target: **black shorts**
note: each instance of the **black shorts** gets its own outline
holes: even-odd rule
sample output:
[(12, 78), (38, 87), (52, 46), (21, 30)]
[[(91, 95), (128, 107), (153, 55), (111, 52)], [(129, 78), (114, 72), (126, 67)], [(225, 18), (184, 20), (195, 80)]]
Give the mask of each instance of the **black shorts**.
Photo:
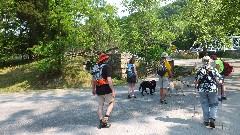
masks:
[(132, 75), (127, 77), (127, 82), (130, 83), (136, 83), (136, 75), (134, 74)]

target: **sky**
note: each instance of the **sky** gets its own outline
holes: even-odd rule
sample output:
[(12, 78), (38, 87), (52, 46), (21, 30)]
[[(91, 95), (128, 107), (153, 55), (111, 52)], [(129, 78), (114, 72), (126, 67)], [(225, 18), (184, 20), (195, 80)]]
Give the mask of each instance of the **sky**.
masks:
[(106, 0), (109, 4), (114, 5), (118, 8), (118, 15), (121, 17), (129, 15), (128, 14), (128, 12), (124, 12), (123, 14), (122, 10), (125, 9), (120, 5), (122, 4), (120, 4), (122, 0)]
[[(121, 17), (129, 15), (128, 14), (128, 12), (122, 12), (123, 8), (124, 9), (121, 5), (121, 1), (123, 0), (106, 0), (107, 2), (108, 3), (112, 5), (115, 5), (118, 9), (118, 15)], [(171, 3), (176, 0), (167, 0), (167, 2), (161, 5), (163, 5), (163, 6), (167, 4)]]

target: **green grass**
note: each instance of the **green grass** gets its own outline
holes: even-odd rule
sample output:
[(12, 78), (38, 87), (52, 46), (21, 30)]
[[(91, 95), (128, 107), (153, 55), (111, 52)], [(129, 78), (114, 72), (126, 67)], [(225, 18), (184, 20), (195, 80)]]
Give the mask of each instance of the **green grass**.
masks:
[(53, 89), (60, 88), (58, 89), (69, 88), (75, 88), (90, 87), (90, 81), (91, 77), (89, 73), (85, 70), (83, 66), (84, 61), (82, 58), (78, 57), (79, 58), (70, 59), (66, 61), (63, 65), (62, 72), (61, 74), (58, 74), (46, 76), (42, 76), (42, 75), (37, 69), (37, 62), (33, 62), (31, 63), (8, 67), (2, 68), (0, 70), (0, 91), (3, 92), (19, 92), (23, 91), (40, 90)]
[(14, 92), (25, 91), (31, 88), (32, 86), (33, 88), (36, 81), (36, 78), (34, 74), (35, 73), (37, 74), (35, 69), (34, 66), (36, 65), (36, 61), (35, 63), (26, 64), (17, 66), (14, 66), (3, 68), (0, 69), (0, 82), (1, 80), (0, 87), (0, 91), (9, 92)]

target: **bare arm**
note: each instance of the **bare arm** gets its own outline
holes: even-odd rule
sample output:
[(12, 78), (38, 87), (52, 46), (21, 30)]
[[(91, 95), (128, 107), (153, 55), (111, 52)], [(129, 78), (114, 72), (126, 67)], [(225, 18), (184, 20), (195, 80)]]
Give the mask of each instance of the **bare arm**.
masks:
[(107, 80), (110, 87), (112, 91), (112, 96), (115, 97), (115, 91), (113, 85), (113, 83), (111, 77), (107, 77)]
[(92, 82), (92, 94), (95, 95), (96, 93), (96, 84), (95, 86), (93, 79)]
[(136, 80), (138, 78), (137, 69), (136, 71), (136, 66), (134, 64), (134, 72), (136, 76)]
[(172, 71), (170, 70), (168, 70), (169, 75), (171, 78), (172, 83), (174, 80), (172, 73)]
[(218, 65), (217, 63), (216, 66), (217, 71), (219, 71), (220, 67), (219, 63)]

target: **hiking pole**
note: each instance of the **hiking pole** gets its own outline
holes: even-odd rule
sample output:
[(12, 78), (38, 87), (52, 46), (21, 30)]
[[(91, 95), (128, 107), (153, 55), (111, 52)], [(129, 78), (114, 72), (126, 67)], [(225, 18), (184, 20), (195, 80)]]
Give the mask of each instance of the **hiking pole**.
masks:
[[(221, 83), (221, 114), (223, 112), (222, 105), (222, 97), (223, 85)], [(222, 130), (223, 128), (223, 120), (222, 122)], [(222, 116), (223, 116), (223, 115), (222, 114)]]
[[(171, 95), (171, 109), (173, 109), (173, 102), (175, 102), (173, 101), (173, 95)], [(170, 88), (169, 88), (170, 89)], [(170, 91), (170, 90), (169, 91)], [(171, 93), (172, 94), (172, 93)]]
[(196, 93), (197, 89), (196, 84), (195, 87), (194, 94), (195, 92), (194, 97), (194, 101), (195, 99), (194, 104), (194, 115), (191, 117), (195, 117), (196, 109), (197, 96), (196, 94), (198, 93)]

